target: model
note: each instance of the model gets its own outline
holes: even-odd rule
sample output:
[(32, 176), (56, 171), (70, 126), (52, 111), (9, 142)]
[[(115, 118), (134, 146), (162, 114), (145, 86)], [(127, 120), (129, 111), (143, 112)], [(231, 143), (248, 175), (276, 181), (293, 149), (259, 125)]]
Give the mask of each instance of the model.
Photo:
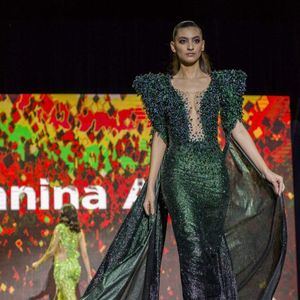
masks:
[(54, 256), (54, 278), (56, 286), (56, 294), (58, 300), (76, 300), (76, 292), (75, 294), (76, 287), (80, 279), (81, 271), (81, 267), (78, 260), (79, 254), (78, 249), (79, 245), (81, 251), (83, 260), (87, 271), (89, 282), (92, 277), (89, 259), (87, 254), (86, 243), (83, 231), (80, 228), (76, 208), (70, 204), (65, 204), (62, 208), (62, 212), (60, 217), (60, 221), (55, 227), (49, 247), (43, 256), (37, 261), (32, 264), (32, 268), (36, 269), (44, 262), (51, 257)]
[[(278, 282), (284, 258), (286, 245), (286, 229), (283, 207), (283, 178), (268, 168), (243, 124), (242, 97), (246, 88), (246, 74), (243, 70), (231, 69), (212, 71), (205, 50), (205, 43), (201, 29), (194, 21), (183, 21), (175, 26), (170, 44), (174, 57), (172, 74), (158, 73), (149, 73), (137, 76), (133, 83), (133, 87), (142, 98), (146, 112), (152, 124), (151, 161), (149, 176), (134, 204), (115, 237), (96, 274), (81, 299), (131, 299), (159, 299), (160, 268), (166, 228), (166, 216), (170, 214), (178, 249), (183, 299), (187, 300), (196, 299), (271, 299)], [(218, 140), (218, 116), (219, 112), (226, 140), (225, 148), (221, 149)]]

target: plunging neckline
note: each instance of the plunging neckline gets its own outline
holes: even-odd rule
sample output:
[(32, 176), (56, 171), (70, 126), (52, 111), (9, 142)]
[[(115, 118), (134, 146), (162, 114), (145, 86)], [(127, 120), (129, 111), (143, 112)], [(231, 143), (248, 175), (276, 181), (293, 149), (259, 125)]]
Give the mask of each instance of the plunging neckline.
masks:
[(180, 103), (180, 105), (183, 105), (183, 109), (185, 113), (189, 134), (188, 132), (190, 142), (196, 141), (196, 142), (200, 141), (204, 141), (206, 137), (205, 129), (204, 129), (202, 124), (203, 118), (203, 107), (207, 107), (206, 106), (207, 101), (205, 99), (207, 94), (211, 89), (214, 82), (213, 72), (211, 72), (210, 77), (211, 80), (206, 88), (201, 90), (197, 90), (187, 91), (179, 89), (174, 86), (171, 81), (173, 77), (171, 74), (167, 74), (168, 76), (168, 81), (169, 87), (174, 93), (176, 98), (175, 102)]
[(199, 90), (190, 91), (186, 91), (176, 88), (172, 83), (173, 75), (169, 74), (167, 74), (168, 76), (168, 81), (169, 85), (174, 92), (181, 98), (182, 98), (184, 94), (197, 94), (197, 96), (202, 96), (202, 98), (204, 97), (207, 92), (208, 92), (212, 85), (213, 81), (213, 72), (215, 71), (212, 71), (210, 75), (210, 79), (211, 79), (208, 85), (205, 89)]

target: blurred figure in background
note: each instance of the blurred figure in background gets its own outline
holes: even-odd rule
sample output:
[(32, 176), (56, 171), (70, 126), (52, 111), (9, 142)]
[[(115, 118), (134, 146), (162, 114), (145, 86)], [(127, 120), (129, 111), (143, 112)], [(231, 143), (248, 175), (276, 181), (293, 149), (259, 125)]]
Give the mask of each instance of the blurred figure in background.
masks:
[(79, 282), (81, 273), (81, 267), (78, 259), (80, 255), (78, 248), (80, 247), (82, 257), (88, 276), (88, 282), (91, 280), (92, 276), (90, 264), (87, 252), (85, 237), (78, 220), (77, 210), (71, 203), (63, 205), (59, 223), (55, 227), (49, 246), (44, 255), (37, 261), (32, 264), (32, 268), (36, 270), (40, 265), (53, 256), (54, 258), (54, 277), (56, 288), (57, 299), (62, 300), (71, 300), (76, 299), (76, 292), (75, 294), (76, 287)]

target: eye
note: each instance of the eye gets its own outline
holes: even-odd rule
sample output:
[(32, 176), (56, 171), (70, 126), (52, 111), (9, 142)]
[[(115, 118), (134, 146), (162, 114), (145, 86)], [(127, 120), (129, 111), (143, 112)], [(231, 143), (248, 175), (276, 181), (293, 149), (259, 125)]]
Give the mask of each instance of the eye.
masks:
[(183, 44), (185, 41), (186, 40), (183, 39), (179, 40), (179, 43)]
[(200, 39), (196, 39), (193, 41), (197, 44), (200, 43)]

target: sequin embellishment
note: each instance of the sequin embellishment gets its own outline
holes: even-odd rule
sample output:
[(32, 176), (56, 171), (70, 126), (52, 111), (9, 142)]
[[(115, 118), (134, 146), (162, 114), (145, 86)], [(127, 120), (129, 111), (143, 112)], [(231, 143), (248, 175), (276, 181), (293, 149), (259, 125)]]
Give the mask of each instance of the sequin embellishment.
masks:
[[(243, 96), (246, 86), (246, 73), (241, 70), (228, 70), (212, 71), (210, 83), (206, 90), (188, 94), (176, 92), (170, 84), (170, 74), (150, 73), (137, 76), (132, 84), (137, 93), (142, 96), (144, 107), (153, 127), (153, 132), (158, 132), (168, 146), (155, 184), (156, 207), (155, 219), (145, 215), (143, 204), (148, 188), (147, 180), (110, 246), (97, 272), (86, 291), (82, 300), (107, 299), (159, 299), (159, 285), (161, 265), (168, 213), (171, 217), (173, 230), (176, 240), (179, 258), (182, 289), (182, 299), (202, 299), (235, 300), (254, 295), (251, 299), (269, 299), (273, 293), (274, 279), (279, 265), (274, 264), (274, 257), (283, 258), (278, 252), (279, 239), (283, 236), (278, 230), (274, 242), (269, 242), (269, 234), (263, 237), (254, 233), (261, 233), (261, 226), (267, 220), (279, 227), (279, 217), (273, 218), (276, 204), (272, 190), (266, 189), (261, 178), (254, 174), (231, 144), (228, 161), (224, 159), (226, 153), (219, 151), (217, 138), (219, 112), (226, 139), (229, 137), (238, 120), (242, 120), (243, 105)], [(255, 194), (259, 196), (256, 200), (265, 204), (254, 207)], [(268, 259), (264, 261), (261, 257), (271, 257), (272, 264), (268, 264)], [(273, 233), (273, 224), (267, 231)], [(261, 238), (257, 244), (257, 235)], [(258, 283), (265, 282), (263, 287)]]
[(186, 109), (189, 121), (188, 125), (189, 129), (189, 140), (192, 141), (203, 141), (205, 138), (204, 132), (202, 127), (201, 108), (201, 102), (204, 95), (208, 88), (205, 89), (200, 91), (184, 91), (173, 87), (174, 89), (178, 94), (184, 102), (185, 109)]

